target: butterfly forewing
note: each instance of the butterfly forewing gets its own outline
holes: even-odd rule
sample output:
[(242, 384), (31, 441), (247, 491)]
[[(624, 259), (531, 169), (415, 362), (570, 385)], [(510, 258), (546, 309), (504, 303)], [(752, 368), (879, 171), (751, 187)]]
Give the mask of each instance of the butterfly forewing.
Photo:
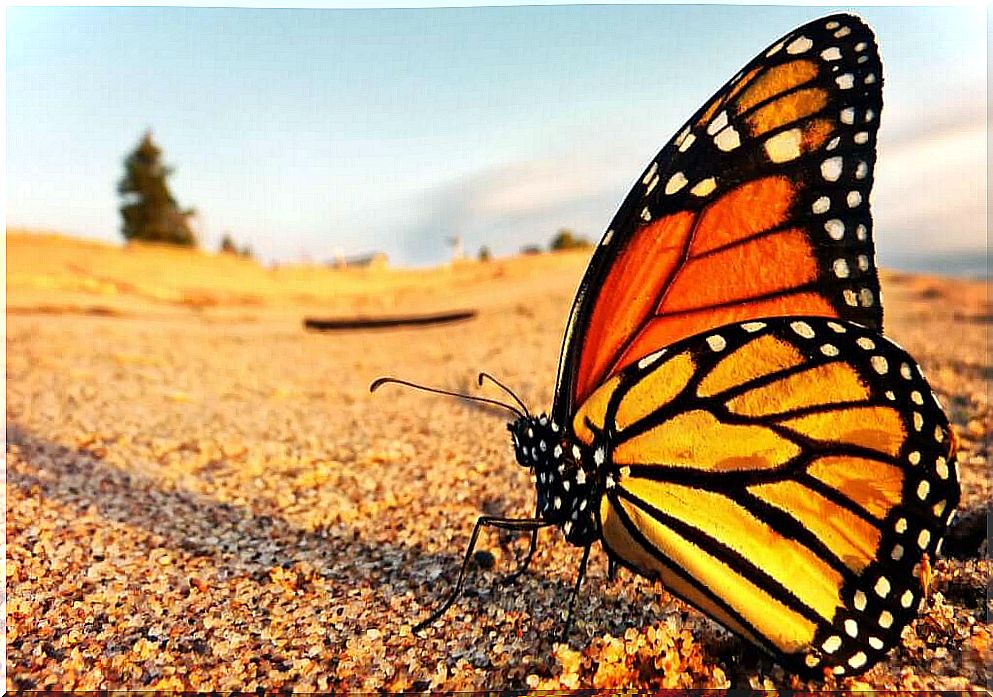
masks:
[(755, 320), (721, 327), (686, 339), (635, 362), (593, 393), (575, 414), (573, 431), (587, 446), (606, 448), (606, 493), (599, 506), (604, 545), (611, 556), (642, 574), (661, 577), (668, 588), (739, 634), (781, 656), (796, 670), (859, 673), (899, 642), (901, 629), (915, 617), (923, 592), (915, 570), (926, 553), (934, 559), (959, 495), (952, 440), (947, 420), (915, 362), (899, 347), (863, 325), (817, 317), (791, 317)]
[(800, 27), (759, 55), (709, 101), (663, 149), (636, 182), (597, 249), (577, 294), (563, 345), (553, 412), (562, 422), (599, 384), (648, 352), (711, 327), (766, 316), (803, 314), (849, 319), (879, 330), (883, 324), (868, 209), (881, 101), (882, 70), (872, 31), (858, 17), (837, 14)]

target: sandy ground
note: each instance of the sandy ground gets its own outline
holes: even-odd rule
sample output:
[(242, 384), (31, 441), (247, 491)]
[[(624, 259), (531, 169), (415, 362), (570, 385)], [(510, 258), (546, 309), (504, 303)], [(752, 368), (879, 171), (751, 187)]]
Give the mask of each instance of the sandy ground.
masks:
[[(543, 531), (534, 565), (512, 587), (499, 584), (525, 546), (523, 538), (485, 532), (479, 546), (493, 555), (493, 568), (475, 568), (466, 594), (442, 620), (415, 637), (410, 629), (448, 593), (477, 515), (528, 515), (535, 495), (526, 472), (513, 461), (503, 412), (393, 387), (370, 396), (367, 385), (378, 375), (395, 375), (451, 389), (475, 391), (475, 373), (485, 369), (512, 386), (535, 411), (549, 407), (563, 325), (586, 255), (550, 255), (422, 272), (338, 272), (303, 268), (269, 271), (239, 260), (155, 250), (126, 250), (11, 234), (7, 241), (7, 470), (6, 474), (7, 688), (395, 690), (582, 687), (803, 687), (776, 665), (647, 581), (623, 572), (609, 584), (604, 553), (595, 550), (569, 642), (555, 643), (581, 554), (554, 531)], [(888, 333), (919, 359), (948, 412), (959, 440), (964, 511), (989, 500), (989, 328), (993, 313), (984, 284), (888, 273), (883, 276)], [(988, 679), (991, 639), (987, 590), (990, 562), (974, 558), (938, 562), (932, 603), (886, 662), (840, 688), (981, 689)], [(478, 319), (447, 327), (315, 334), (302, 331), (301, 317), (459, 309), (478, 308)]]

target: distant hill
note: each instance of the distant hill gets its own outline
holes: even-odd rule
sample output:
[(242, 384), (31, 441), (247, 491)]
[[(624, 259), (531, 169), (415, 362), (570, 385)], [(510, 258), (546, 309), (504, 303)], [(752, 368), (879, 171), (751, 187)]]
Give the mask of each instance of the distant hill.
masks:
[[(285, 309), (302, 306), (374, 313), (398, 309), (433, 311), (508, 302), (549, 273), (580, 277), (589, 253), (562, 253), (494, 260), (486, 263), (469, 260), (428, 269), (387, 268), (382, 265), (337, 269), (324, 265), (283, 264), (271, 269), (245, 257), (163, 245), (135, 244), (121, 246), (49, 233), (31, 233), (9, 229), (6, 236), (7, 283), (7, 311), (98, 311), (106, 314), (155, 313), (196, 310), (219, 313)], [(494, 296), (492, 284), (512, 280), (511, 288)]]

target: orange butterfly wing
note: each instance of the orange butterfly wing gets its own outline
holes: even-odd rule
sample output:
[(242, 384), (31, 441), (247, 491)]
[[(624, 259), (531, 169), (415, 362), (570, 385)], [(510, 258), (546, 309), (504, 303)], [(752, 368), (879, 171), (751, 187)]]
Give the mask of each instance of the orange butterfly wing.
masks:
[(625, 200), (593, 256), (574, 302), (560, 360), (553, 415), (561, 424), (602, 383), (645, 354), (705, 329), (761, 317), (803, 315), (843, 318), (881, 331), (882, 320), (868, 200), (873, 177), (876, 135), (881, 107), (881, 65), (872, 32), (857, 16), (834, 15), (796, 29), (752, 61), (717, 93), (659, 153)]

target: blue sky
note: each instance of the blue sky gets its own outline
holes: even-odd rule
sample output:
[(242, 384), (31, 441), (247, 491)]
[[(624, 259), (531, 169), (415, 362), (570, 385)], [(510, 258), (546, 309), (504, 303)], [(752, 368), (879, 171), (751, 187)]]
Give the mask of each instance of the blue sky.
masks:
[[(501, 255), (527, 244), (544, 243), (563, 225), (597, 239), (643, 166), (696, 108), (756, 53), (793, 27), (839, 8), (731, 6), (571, 6), (316, 10), (207, 8), (7, 8), (7, 224), (120, 242), (117, 185), (123, 158), (149, 127), (176, 171), (170, 184), (181, 205), (197, 207), (203, 246), (215, 249), (223, 231), (250, 245), (267, 261), (322, 260), (335, 254), (383, 250), (398, 264), (432, 264), (447, 258), (446, 237), (458, 234), (473, 255), (483, 243)], [(874, 204), (879, 255), (883, 264), (909, 255), (986, 249), (986, 10), (979, 8), (851, 7), (876, 29), (887, 75)]]

